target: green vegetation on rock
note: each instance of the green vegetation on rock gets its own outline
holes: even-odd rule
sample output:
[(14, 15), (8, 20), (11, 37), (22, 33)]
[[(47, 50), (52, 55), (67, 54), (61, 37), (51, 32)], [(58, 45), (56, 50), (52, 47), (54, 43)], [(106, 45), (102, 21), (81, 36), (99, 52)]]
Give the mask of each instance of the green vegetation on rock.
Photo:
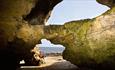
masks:
[(114, 5), (112, 8), (103, 14), (97, 17), (92, 19), (88, 19), (75, 21), (68, 22), (63, 25), (59, 26), (56, 25), (46, 26), (44, 30), (45, 32), (46, 38), (50, 40), (54, 43), (56, 43), (64, 45), (66, 48), (63, 53), (63, 58), (80, 67), (87, 67), (94, 68), (98, 69), (98, 70), (102, 68), (114, 70), (115, 69), (114, 64), (115, 66), (115, 60), (114, 62), (115, 56), (115, 30), (115, 23), (114, 25), (115, 18), (114, 13), (115, 15), (114, 7)]

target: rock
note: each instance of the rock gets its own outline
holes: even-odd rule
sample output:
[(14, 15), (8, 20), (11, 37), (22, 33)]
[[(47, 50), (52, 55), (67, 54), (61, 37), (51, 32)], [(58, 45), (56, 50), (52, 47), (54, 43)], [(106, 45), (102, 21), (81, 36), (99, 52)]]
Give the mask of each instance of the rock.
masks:
[[(66, 48), (63, 53), (63, 58), (80, 67), (84, 67), (91, 68), (99, 70), (115, 70), (115, 37), (115, 6), (112, 6), (110, 10), (109, 10), (103, 14), (95, 18), (91, 19), (87, 19), (83, 20), (75, 21), (68, 22), (63, 25), (53, 25), (45, 27), (44, 32), (46, 36), (47, 39), (52, 41), (52, 43), (56, 43), (64, 45)], [(114, 2), (115, 1), (111, 2), (114, 3)], [(111, 1), (113, 0), (108, 0)]]
[[(29, 60), (30, 62), (33, 56), (35, 54), (30, 51), (35, 47), (36, 44), (40, 43), (40, 39), (43, 38), (44, 32), (43, 30), (45, 21), (48, 20), (48, 16), (49, 17), (52, 10), (55, 5), (62, 1), (63, 0), (0, 0), (0, 56), (3, 58), (0, 58), (0, 65), (7, 67), (7, 66), (11, 68), (11, 70), (13, 70), (19, 65), (19, 61), (24, 59), (24, 60), (28, 61)], [(35, 21), (35, 22), (32, 21), (36, 20)], [(32, 25), (35, 24), (37, 25)], [(7, 64), (4, 64), (5, 63)]]
[(40, 65), (45, 63), (44, 57), (46, 57), (44, 55), (39, 48), (40, 47), (34, 47), (34, 49), (30, 50), (34, 53), (35, 53), (33, 57), (33, 60), (31, 61), (32, 63), (30, 64), (36, 65)]
[[(34, 53), (30, 52), (35, 46), (36, 44), (40, 43), (40, 39), (45, 38), (49, 39), (50, 40), (55, 43), (59, 43), (65, 46), (67, 48), (66, 49), (63, 54), (63, 58), (80, 67), (87, 67), (96, 68), (98, 69), (103, 68), (113, 70), (111, 69), (115, 70), (115, 54), (115, 47), (114, 49), (115, 43), (115, 16), (115, 4), (114, 6), (115, 1), (113, 0), (96, 0), (100, 3), (109, 6), (111, 9), (105, 13), (98, 17), (93, 19), (89, 19), (76, 21), (69, 22), (62, 26), (44, 26), (45, 22), (47, 21), (50, 16), (51, 12), (55, 5), (62, 1), (63, 0), (0, 0), (0, 56), (2, 56), (0, 59), (0, 63), (1, 67), (8, 66), (10, 70), (15, 70), (19, 65), (20, 60), (25, 60), (27, 64), (28, 63), (32, 61)], [(5, 67), (4, 70), (6, 70)]]
[(24, 16), (25, 21), (26, 20), (31, 24), (36, 25), (37, 24), (41, 24), (42, 25), (46, 23), (49, 18), (51, 14), (51, 12), (55, 5), (56, 5), (63, 0), (38, 0), (36, 3), (34, 8), (32, 8), (32, 9), (28, 15)]
[(109, 7), (111, 7), (115, 6), (115, 0), (95, 0), (98, 2)]

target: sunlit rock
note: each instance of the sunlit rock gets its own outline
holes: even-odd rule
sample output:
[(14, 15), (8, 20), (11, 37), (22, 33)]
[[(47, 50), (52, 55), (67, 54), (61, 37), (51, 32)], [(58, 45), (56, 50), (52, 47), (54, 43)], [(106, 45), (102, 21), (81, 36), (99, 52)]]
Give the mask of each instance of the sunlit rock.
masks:
[[(53, 25), (45, 27), (44, 33), (46, 34), (46, 38), (54, 43), (59, 43), (65, 46), (66, 48), (63, 54), (63, 58), (80, 67), (86, 67), (95, 69), (100, 70), (104, 69), (105, 70), (115, 70), (115, 37), (115, 6), (112, 6), (110, 10), (109, 10), (103, 14), (95, 18), (91, 19), (87, 19), (83, 20), (75, 21), (68, 22), (63, 25)], [(114, 3), (114, 2), (115, 1), (111, 2)], [(106, 0), (102, 0), (104, 1)], [(108, 0), (110, 1), (112, 0)]]

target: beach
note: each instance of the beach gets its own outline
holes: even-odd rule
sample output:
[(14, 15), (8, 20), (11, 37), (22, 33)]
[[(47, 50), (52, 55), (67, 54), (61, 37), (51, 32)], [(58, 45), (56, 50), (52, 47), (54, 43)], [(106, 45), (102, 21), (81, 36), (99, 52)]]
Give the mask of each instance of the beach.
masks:
[(52, 56), (48, 56), (44, 58), (45, 63), (39, 66), (21, 66), (21, 68), (19, 69), (16, 70), (78, 70), (78, 67), (70, 63), (70, 62), (63, 59), (62, 56), (56, 56), (50, 55)]

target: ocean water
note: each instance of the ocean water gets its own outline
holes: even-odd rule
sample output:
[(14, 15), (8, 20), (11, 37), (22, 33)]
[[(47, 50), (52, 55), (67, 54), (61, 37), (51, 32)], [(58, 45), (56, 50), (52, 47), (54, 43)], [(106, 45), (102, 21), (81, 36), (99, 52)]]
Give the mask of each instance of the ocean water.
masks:
[(40, 51), (42, 51), (44, 53), (61, 53), (66, 49), (63, 47), (39, 47)]

